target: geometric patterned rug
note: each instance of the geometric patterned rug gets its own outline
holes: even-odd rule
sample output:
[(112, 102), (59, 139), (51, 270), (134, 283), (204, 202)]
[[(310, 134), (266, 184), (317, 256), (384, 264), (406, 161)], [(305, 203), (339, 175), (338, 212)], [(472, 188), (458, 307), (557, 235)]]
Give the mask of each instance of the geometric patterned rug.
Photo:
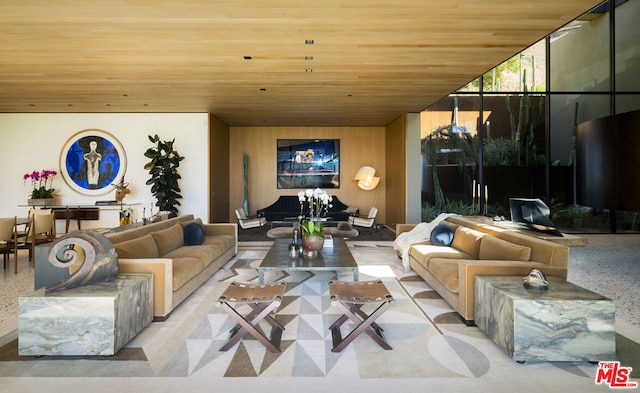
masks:
[[(225, 377), (321, 377), (342, 373), (363, 378), (401, 378), (457, 375), (432, 358), (428, 349), (441, 335), (395, 277), (380, 277), (395, 300), (394, 306), (390, 308), (377, 320), (393, 350), (385, 351), (366, 335), (362, 335), (339, 353), (331, 353), (332, 339), (329, 327), (342, 314), (329, 302), (328, 281), (337, 278), (335, 272), (272, 272), (265, 277), (265, 281), (280, 281), (286, 283), (286, 290), (281, 304), (276, 311), (276, 318), (284, 327), (279, 353), (272, 353), (250, 335), (226, 352), (220, 352), (219, 348), (224, 345), (235, 322), (220, 308), (212, 305), (207, 314), (191, 333), (180, 350), (164, 368), (173, 376), (186, 376), (204, 370), (218, 370)], [(256, 253), (232, 261), (215, 276), (214, 292), (221, 291), (232, 281), (257, 282), (257, 268), (263, 256)], [(348, 321), (342, 326), (344, 335), (354, 327)], [(377, 306), (372, 304), (362, 307), (365, 312), (369, 313)], [(418, 363), (414, 356), (406, 356), (414, 351), (422, 354)], [(261, 326), (269, 336), (270, 325), (262, 321)], [(374, 279), (361, 272), (361, 280)], [(244, 315), (248, 311), (248, 306), (238, 310)], [(344, 278), (352, 281), (352, 274), (346, 273)], [(422, 367), (423, 362), (431, 363), (433, 367)]]
[[(329, 326), (342, 314), (329, 303), (327, 280), (337, 278), (332, 272), (284, 274), (277, 281), (286, 281), (286, 291), (275, 317), (284, 327), (279, 353), (272, 353), (249, 334), (226, 353), (218, 350), (230, 336), (228, 332), (236, 323), (221, 309), (214, 306), (187, 339), (182, 350), (167, 366), (175, 372), (177, 364), (183, 364), (183, 372), (189, 375), (207, 367), (224, 368), (224, 377), (275, 377), (280, 376), (321, 377), (336, 373), (346, 373), (364, 378), (387, 377), (403, 377), (441, 375), (448, 373), (443, 367), (424, 368), (405, 355), (413, 350), (427, 349), (431, 338), (438, 333), (394, 278), (382, 280), (395, 299), (395, 305), (386, 311), (377, 321), (394, 350), (385, 351), (366, 335), (362, 335), (340, 353), (331, 353), (332, 341)], [(243, 274), (234, 275), (223, 281), (248, 281), (255, 276), (255, 269), (250, 266), (242, 266), (244, 261), (239, 261), (229, 269)], [(269, 336), (270, 325), (264, 322), (260, 324)], [(238, 309), (244, 316), (249, 308), (245, 305)], [(343, 330), (352, 329), (351, 323), (344, 323)], [(433, 359), (426, 357), (422, 360), (432, 363)], [(370, 314), (372, 306), (367, 310), (365, 304), (364, 311)], [(187, 363), (181, 353), (186, 352)]]

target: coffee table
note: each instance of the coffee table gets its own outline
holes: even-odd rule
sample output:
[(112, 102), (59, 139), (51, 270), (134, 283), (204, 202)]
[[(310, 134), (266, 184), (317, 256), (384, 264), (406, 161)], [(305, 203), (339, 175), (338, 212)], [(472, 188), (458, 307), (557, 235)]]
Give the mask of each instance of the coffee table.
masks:
[(276, 239), (258, 269), (259, 279), (259, 283), (264, 283), (264, 274), (268, 271), (334, 271), (346, 271), (353, 272), (353, 281), (359, 281), (359, 273), (358, 266), (356, 262), (343, 239), (333, 238), (333, 247), (328, 247), (325, 241), (325, 246), (319, 253), (317, 257), (309, 258), (301, 256), (296, 259), (290, 259), (288, 255), (288, 246), (292, 240), (288, 239)]

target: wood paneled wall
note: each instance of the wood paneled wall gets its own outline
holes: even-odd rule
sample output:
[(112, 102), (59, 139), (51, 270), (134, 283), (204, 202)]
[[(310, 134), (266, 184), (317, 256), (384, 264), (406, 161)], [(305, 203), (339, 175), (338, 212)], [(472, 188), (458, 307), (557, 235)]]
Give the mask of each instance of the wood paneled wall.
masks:
[[(345, 204), (359, 207), (364, 214), (374, 205), (379, 208), (378, 223), (386, 223), (385, 205), (387, 185), (385, 151), (385, 127), (231, 127), (229, 150), (230, 199), (229, 214), (233, 223), (235, 215), (232, 211), (243, 206), (243, 154), (247, 152), (249, 159), (249, 208), (252, 215), (259, 209), (268, 206), (277, 200), (280, 195), (295, 195), (299, 190), (276, 189), (276, 139), (297, 139), (314, 138), (325, 139), (329, 138), (340, 139), (340, 188), (329, 190), (330, 194), (335, 195)], [(375, 190), (369, 191), (360, 190), (352, 179), (357, 170), (364, 165), (373, 166), (381, 178), (379, 185)]]
[(229, 178), (229, 160), (230, 150), (229, 152), (230, 141), (229, 126), (212, 115), (210, 115), (209, 122), (210, 132), (209, 143), (210, 187), (209, 204), (210, 222), (233, 222), (235, 219), (235, 215), (229, 216), (230, 203), (229, 198), (230, 194), (229, 189), (230, 185)]
[(386, 164), (386, 173), (384, 177), (387, 179), (386, 188), (387, 199), (386, 208), (386, 223), (392, 226), (399, 223), (403, 223), (407, 222), (407, 175), (406, 164), (407, 160), (406, 153), (406, 134), (407, 120), (405, 114), (391, 123), (386, 127), (385, 140)]

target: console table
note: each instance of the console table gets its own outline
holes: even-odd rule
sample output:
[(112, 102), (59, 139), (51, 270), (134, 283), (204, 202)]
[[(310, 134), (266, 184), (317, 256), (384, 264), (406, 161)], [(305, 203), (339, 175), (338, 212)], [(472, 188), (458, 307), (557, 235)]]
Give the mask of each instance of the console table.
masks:
[(141, 204), (139, 203), (118, 203), (112, 202), (110, 203), (84, 204), (80, 203), (59, 204), (45, 205), (18, 205), (18, 207), (27, 208), (37, 207), (44, 208), (50, 208), (55, 215), (55, 218), (61, 220), (65, 220), (65, 233), (69, 231), (71, 220), (75, 220), (77, 225), (77, 229), (80, 230), (82, 221), (96, 221), (100, 220), (100, 215), (101, 211), (112, 211), (117, 212), (128, 209)]
[(564, 233), (560, 236), (527, 229), (521, 227), (511, 221), (495, 221), (489, 217), (479, 216), (469, 216), (465, 217), (476, 222), (478, 226), (484, 227), (494, 231), (509, 231), (518, 232), (533, 237), (569, 247), (583, 247), (587, 246), (587, 239), (583, 237)]
[(598, 361), (615, 360), (616, 343), (615, 320), (615, 306), (612, 300), (555, 277), (547, 277), (549, 284), (549, 290), (540, 291), (524, 288), (522, 276), (475, 276), (475, 324), (505, 352), (517, 362), (534, 361)]

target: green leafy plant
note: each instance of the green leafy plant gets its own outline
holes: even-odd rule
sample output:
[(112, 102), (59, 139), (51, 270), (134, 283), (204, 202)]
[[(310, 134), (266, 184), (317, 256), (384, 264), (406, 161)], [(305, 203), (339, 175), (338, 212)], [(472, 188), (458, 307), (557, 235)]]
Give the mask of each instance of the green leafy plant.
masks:
[(324, 224), (320, 222), (315, 222), (310, 220), (306, 220), (301, 223), (301, 227), (303, 231), (303, 237), (314, 236), (324, 236), (323, 228)]
[(157, 200), (156, 204), (160, 211), (169, 211), (172, 218), (179, 214), (176, 205), (180, 205), (179, 199), (183, 197), (180, 194), (179, 180), (181, 179), (178, 169), (180, 162), (184, 159), (173, 146), (175, 139), (170, 141), (161, 141), (157, 134), (153, 136), (149, 135), (149, 140), (156, 146), (147, 150), (144, 155), (151, 160), (144, 166), (144, 170), (148, 170), (151, 177), (145, 184), (151, 185), (151, 192)]
[(496, 138), (487, 140), (484, 147), (484, 162), (486, 166), (517, 166), (517, 152), (516, 141), (512, 139), (502, 138)]
[(426, 222), (430, 222), (437, 217), (438, 213), (435, 208), (435, 206), (427, 202), (423, 202), (421, 210), (421, 221)]
[(456, 200), (452, 200), (447, 198), (445, 205), (445, 212), (452, 213), (462, 215), (471, 215), (471, 206), (461, 201)]

